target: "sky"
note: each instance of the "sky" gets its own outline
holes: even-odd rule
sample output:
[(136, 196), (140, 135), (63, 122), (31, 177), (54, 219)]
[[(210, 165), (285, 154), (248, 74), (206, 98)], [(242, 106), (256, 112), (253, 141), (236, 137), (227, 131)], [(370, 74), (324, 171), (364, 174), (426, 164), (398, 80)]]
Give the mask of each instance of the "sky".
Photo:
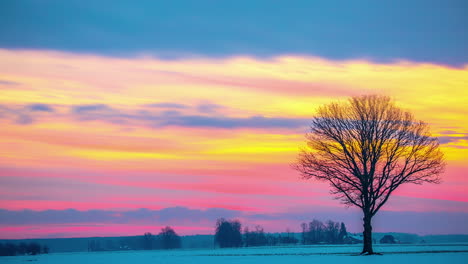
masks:
[(310, 121), (320, 105), (364, 94), (390, 95), (399, 106), (430, 125), (432, 134), (438, 137), (448, 164), (439, 185), (401, 185), (374, 220), (374, 231), (431, 234), (468, 233), (468, 111), (466, 104), (468, 97), (468, 4), (463, 1), (187, 1), (99, 1), (5, 0), (0, 5), (0, 238), (69, 237), (139, 235), (148, 232), (158, 233), (161, 227), (171, 224), (179, 234), (212, 234), (218, 217), (239, 219), (247, 226), (263, 225), (267, 232), (300, 231), (300, 223), (314, 219), (344, 221), (350, 231), (361, 232), (361, 215), (355, 208), (347, 208), (331, 196), (326, 183), (302, 179), (291, 167), (303, 145)]

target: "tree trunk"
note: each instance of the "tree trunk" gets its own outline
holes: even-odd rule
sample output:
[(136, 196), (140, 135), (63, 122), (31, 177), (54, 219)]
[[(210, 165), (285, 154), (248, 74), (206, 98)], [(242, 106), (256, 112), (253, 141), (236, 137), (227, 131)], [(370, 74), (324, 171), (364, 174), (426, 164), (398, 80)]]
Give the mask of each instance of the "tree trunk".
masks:
[(372, 217), (370, 213), (364, 212), (364, 216), (363, 220), (364, 222), (363, 227), (364, 225), (363, 238), (363, 249), (361, 253), (362, 254), (364, 254), (369, 255), (374, 254), (372, 244), (372, 228), (371, 221)]

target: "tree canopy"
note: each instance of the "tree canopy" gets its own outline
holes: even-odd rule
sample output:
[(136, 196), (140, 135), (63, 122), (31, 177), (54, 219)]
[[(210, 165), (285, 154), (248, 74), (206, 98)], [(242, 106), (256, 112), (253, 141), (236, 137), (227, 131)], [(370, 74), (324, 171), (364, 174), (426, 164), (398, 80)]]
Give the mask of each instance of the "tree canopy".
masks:
[[(320, 107), (312, 121), (310, 132), (306, 135), (307, 147), (302, 150), (297, 161), (293, 166), (306, 179), (315, 179), (328, 182), (331, 187), (331, 193), (345, 204), (360, 207), (364, 213), (364, 222), (368, 224), (367, 232), (364, 236), (371, 244), (370, 220), (388, 200), (391, 195), (401, 184), (408, 183), (420, 184), (425, 183), (440, 183), (439, 175), (443, 172), (445, 164), (438, 140), (430, 134), (429, 127), (425, 122), (416, 120), (411, 113), (396, 106), (390, 97), (375, 95), (351, 97), (347, 102), (336, 102)], [(371, 246), (363, 251), (373, 254)]]

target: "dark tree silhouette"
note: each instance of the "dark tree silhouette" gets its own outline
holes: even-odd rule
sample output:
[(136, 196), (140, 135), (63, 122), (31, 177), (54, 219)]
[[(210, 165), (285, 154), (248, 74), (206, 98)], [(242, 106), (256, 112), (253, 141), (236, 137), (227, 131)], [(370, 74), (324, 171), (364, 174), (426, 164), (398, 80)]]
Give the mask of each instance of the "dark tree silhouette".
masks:
[(318, 220), (314, 219), (313, 221), (309, 223), (308, 228), (306, 235), (306, 244), (315, 244), (323, 241), (324, 236), (323, 234), (324, 226), (322, 222)]
[(146, 232), (143, 237), (142, 244), (143, 249), (148, 250), (149, 250), (153, 249), (154, 245), (154, 239), (153, 235), (149, 232)]
[(326, 223), (325, 230), (325, 242), (329, 244), (335, 244), (339, 242), (338, 240), (339, 232), (339, 224), (338, 222), (334, 222), (330, 220), (329, 219)]
[(340, 228), (338, 239), (339, 243), (344, 243), (346, 238), (347, 238), (348, 235), (346, 227), (344, 223), (342, 221)]
[(241, 224), (239, 221), (235, 220), (230, 221), (223, 218), (217, 220), (215, 238), (215, 243), (219, 245), (219, 247), (223, 248), (228, 247), (238, 247), (242, 246)]
[(443, 172), (445, 164), (443, 160), (443, 154), (439, 149), (439, 144), (437, 139), (431, 136), (428, 125), (424, 122), (415, 120), (412, 114), (397, 107), (388, 96), (369, 95), (353, 97), (342, 103), (332, 103), (319, 108), (316, 116), (312, 120), (310, 131), (306, 136), (308, 147), (302, 150), (297, 161), (293, 166), (306, 180), (311, 178), (328, 182), (331, 187), (331, 193), (348, 206), (356, 206), (362, 209), (363, 213), (364, 239), (362, 254), (374, 254), (372, 246), (372, 218), (387, 201), (392, 193), (403, 183), (440, 183), (439, 175)]
[[(315, 219), (308, 224), (304, 223), (301, 224), (302, 232), (302, 244), (315, 244), (320, 243), (335, 244), (339, 244), (344, 243), (344, 238), (347, 234), (346, 229), (343, 222), (341, 225), (341, 230), (339, 222), (336, 222), (329, 220), (324, 224), (319, 220)], [(345, 235), (341, 235), (344, 231)]]
[(248, 227), (245, 227), (244, 232), (244, 243), (246, 247), (253, 246), (263, 246), (268, 244), (268, 241), (263, 229), (261, 226), (257, 225), (254, 231), (249, 231)]
[(300, 241), (298, 239), (294, 237), (294, 236), (290, 231), (288, 228), (286, 231), (286, 235), (282, 236), (281, 233), (278, 237), (278, 242), (281, 244), (296, 244)]
[(181, 246), (181, 240), (180, 236), (170, 227), (168, 226), (164, 228), (163, 228), (159, 234), (158, 235), (159, 240), (162, 248), (165, 249), (171, 249), (180, 248)]
[(307, 225), (306, 223), (302, 223), (301, 226), (302, 231), (301, 236), (301, 243), (303, 244), (307, 244), (307, 234), (308, 230)]

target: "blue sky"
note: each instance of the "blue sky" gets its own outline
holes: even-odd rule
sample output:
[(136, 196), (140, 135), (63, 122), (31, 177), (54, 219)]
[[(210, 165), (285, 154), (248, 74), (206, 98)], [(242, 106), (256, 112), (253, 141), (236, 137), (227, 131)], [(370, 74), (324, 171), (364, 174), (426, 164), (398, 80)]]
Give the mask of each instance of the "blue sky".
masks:
[(17, 1), (6, 0), (1, 3), (0, 47), (18, 49), (44, 49), (126, 56), (145, 54), (168, 58), (184, 56), (231, 56), (241, 54), (252, 56), (267, 57), (285, 54), (313, 55), (333, 59), (347, 59), (364, 58), (375, 61), (391, 61), (400, 59), (456, 66), (460, 66), (468, 62), (468, 2), (461, 0), (441, 1), (427, 0), (403, 1), (274, 1), (200, 1), (186, 0), (164, 1), (117, 1), (39, 1), (35, 0)]

